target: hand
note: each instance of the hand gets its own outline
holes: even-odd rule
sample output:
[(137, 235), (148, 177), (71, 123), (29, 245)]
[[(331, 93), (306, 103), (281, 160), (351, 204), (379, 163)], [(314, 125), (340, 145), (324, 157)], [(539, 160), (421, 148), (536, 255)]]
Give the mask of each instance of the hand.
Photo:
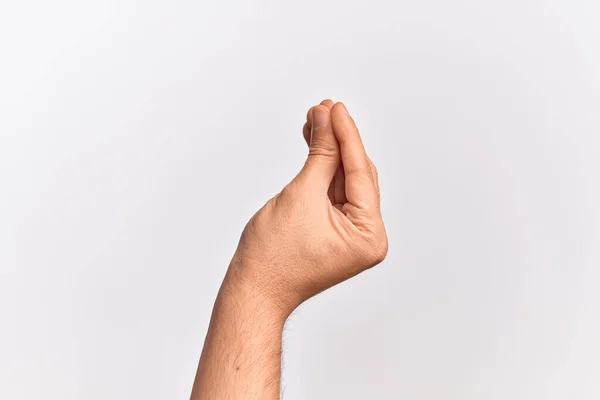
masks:
[(192, 392), (191, 399), (279, 399), (282, 329), (287, 316), (301, 303), (312, 296), (381, 262), (387, 254), (387, 238), (380, 212), (377, 171), (366, 154), (357, 128), (343, 105), (327, 100), (309, 110), (303, 133), (309, 145), (309, 154), (303, 169), (286, 187), (251, 218), (244, 231), (216, 301)]
[(333, 104), (329, 99), (309, 110), (303, 134), (309, 145), (309, 153), (303, 169), (287, 186), (252, 217), (244, 230), (226, 278), (260, 293), (262, 299), (270, 301), (287, 315), (305, 300), (381, 262), (387, 254), (388, 242), (381, 214), (377, 171), (365, 151), (358, 129), (342, 103)]

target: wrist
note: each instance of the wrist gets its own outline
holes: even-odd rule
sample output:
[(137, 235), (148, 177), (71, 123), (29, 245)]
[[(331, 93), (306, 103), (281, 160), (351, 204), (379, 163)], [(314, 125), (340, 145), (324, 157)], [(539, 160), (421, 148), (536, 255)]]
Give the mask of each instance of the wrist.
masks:
[(283, 324), (287, 318), (295, 308), (287, 301), (272, 290), (255, 275), (256, 269), (247, 262), (240, 262), (236, 261), (231, 263), (221, 286), (219, 297), (226, 301), (230, 300), (242, 307), (251, 310), (259, 311), (262, 316), (274, 322)]

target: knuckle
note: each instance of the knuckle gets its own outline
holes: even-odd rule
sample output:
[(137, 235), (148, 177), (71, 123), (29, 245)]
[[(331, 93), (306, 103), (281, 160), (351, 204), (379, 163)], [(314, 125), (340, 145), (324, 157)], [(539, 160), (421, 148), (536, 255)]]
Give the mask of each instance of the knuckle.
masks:
[(309, 154), (313, 157), (319, 159), (337, 159), (337, 149), (327, 145), (324, 143), (316, 142), (311, 145)]
[(384, 232), (374, 237), (371, 244), (370, 261), (373, 267), (374, 266), (384, 261), (387, 256), (389, 249), (389, 244), (387, 236)]
[(351, 169), (349, 168), (345, 169), (345, 175), (347, 181), (349, 178), (358, 179), (363, 183), (371, 182), (372, 178), (371, 171), (369, 167), (366, 165), (364, 166), (358, 166)]
[(387, 256), (389, 250), (389, 246), (388, 241), (386, 236), (385, 239), (381, 241), (378, 247), (377, 248), (375, 256), (375, 262), (378, 264), (384, 261)]

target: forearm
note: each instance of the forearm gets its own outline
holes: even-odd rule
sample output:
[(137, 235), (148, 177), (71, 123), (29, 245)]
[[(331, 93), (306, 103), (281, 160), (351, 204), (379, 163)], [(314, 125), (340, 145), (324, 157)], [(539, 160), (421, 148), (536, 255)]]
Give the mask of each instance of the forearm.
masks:
[(233, 399), (279, 399), (280, 387), (282, 331), (287, 315), (247, 282), (233, 277), (229, 272), (221, 287), (215, 303), (207, 336), (204, 345), (191, 397), (192, 400)]

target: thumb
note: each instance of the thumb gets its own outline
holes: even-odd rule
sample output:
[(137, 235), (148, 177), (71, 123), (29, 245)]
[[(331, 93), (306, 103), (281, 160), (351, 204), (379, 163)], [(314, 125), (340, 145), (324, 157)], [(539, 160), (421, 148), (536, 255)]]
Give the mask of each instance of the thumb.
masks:
[(310, 126), (309, 154), (302, 170), (298, 176), (298, 179), (309, 182), (310, 185), (327, 192), (330, 184), (334, 176), (340, 161), (340, 154), (338, 142), (333, 132), (329, 109), (321, 104), (311, 109), (309, 120)]

